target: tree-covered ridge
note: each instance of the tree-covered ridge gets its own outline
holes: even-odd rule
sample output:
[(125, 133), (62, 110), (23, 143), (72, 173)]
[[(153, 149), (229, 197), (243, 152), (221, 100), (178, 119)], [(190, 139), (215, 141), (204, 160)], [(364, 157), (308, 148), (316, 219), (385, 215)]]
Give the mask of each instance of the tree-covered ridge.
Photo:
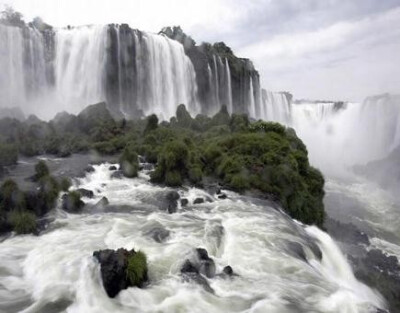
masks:
[(296, 135), (294, 130), (275, 123), (259, 121), (251, 122), (245, 114), (237, 114), (229, 115), (224, 105), (214, 117), (198, 115), (193, 119), (183, 105), (178, 106), (175, 118), (159, 123), (156, 115), (135, 121), (115, 120), (108, 111), (104, 102), (88, 107), (77, 116), (65, 113), (57, 115), (54, 120), (47, 123), (31, 117), (25, 122), (9, 119), (0, 120), (0, 153), (2, 165), (8, 165), (16, 161), (17, 153), (30, 156), (47, 153), (63, 156), (95, 149), (99, 154), (121, 154), (120, 161), (121, 169), (127, 177), (135, 177), (139, 168), (136, 155), (141, 155), (149, 162), (156, 164), (155, 170), (151, 175), (151, 181), (172, 186), (180, 186), (184, 184), (203, 186), (205, 181), (212, 180), (227, 188), (240, 192), (253, 192), (280, 202), (283, 208), (293, 217), (306, 223), (322, 225), (324, 217), (323, 198), (324, 179), (318, 170), (310, 166), (306, 147)]

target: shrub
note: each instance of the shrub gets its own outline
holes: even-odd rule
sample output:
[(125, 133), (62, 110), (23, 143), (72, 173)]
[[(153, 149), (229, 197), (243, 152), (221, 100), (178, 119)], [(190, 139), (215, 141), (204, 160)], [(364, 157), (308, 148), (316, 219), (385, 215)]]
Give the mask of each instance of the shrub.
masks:
[(282, 125), (278, 123), (274, 122), (265, 122), (260, 120), (260, 121), (253, 123), (249, 126), (249, 130), (252, 132), (275, 132), (279, 134), (284, 135), (285, 133), (285, 127)]
[(60, 191), (60, 187), (57, 181), (54, 177), (49, 175), (49, 176), (42, 177), (39, 182), (39, 192), (40, 196), (44, 201), (44, 203), (46, 207), (46, 208), (45, 212), (54, 207)]
[(180, 127), (189, 128), (194, 120), (192, 118), (186, 109), (185, 105), (184, 104), (180, 104), (177, 109), (176, 114), (177, 123)]
[(17, 163), (18, 159), (18, 151), (15, 145), (9, 144), (0, 144), (0, 167), (5, 166), (13, 165)]
[(71, 179), (67, 177), (64, 177), (61, 179), (60, 186), (61, 191), (67, 192), (69, 188), (70, 188), (72, 184)]
[(148, 273), (147, 260), (146, 256), (143, 252), (139, 251), (134, 254), (128, 258), (128, 263), (127, 267), (126, 272), (127, 277), (131, 284), (134, 286), (140, 287), (147, 279), (147, 271)]
[(62, 208), (66, 211), (72, 213), (76, 213), (80, 211), (83, 207), (84, 203), (81, 199), (81, 195), (79, 192), (75, 191), (71, 191), (63, 196)]
[(249, 183), (247, 178), (242, 174), (236, 174), (234, 175), (233, 175), (229, 183), (229, 186), (233, 189), (237, 191), (243, 191), (249, 188)]
[(125, 176), (130, 178), (137, 177), (139, 168), (139, 165), (138, 156), (135, 150), (132, 145), (128, 145), (124, 150), (121, 156), (119, 161), (120, 167), (124, 175)]
[(35, 176), (34, 176), (36, 181), (38, 181), (43, 178), (49, 175), (50, 172), (46, 164), (43, 160), (40, 160), (35, 166)]
[(144, 132), (145, 134), (148, 133), (153, 130), (157, 129), (158, 125), (158, 119), (157, 115), (153, 114), (149, 116), (148, 116), (146, 120), (147, 121), (145, 130)]
[(230, 117), (226, 105), (222, 105), (220, 110), (217, 114), (212, 117), (211, 123), (213, 126), (224, 125), (229, 125), (230, 121)]
[(187, 167), (189, 162), (189, 152), (188, 148), (186, 144), (179, 140), (174, 140), (164, 144), (164, 145), (158, 156), (158, 161), (156, 171), (152, 173), (151, 178), (153, 182), (163, 182), (169, 186), (180, 186), (182, 183), (182, 179), (187, 176), (188, 171)]
[(12, 226), (14, 231), (18, 234), (27, 234), (35, 232), (37, 228), (37, 225), (36, 216), (30, 212), (22, 210), (14, 210), (9, 213), (8, 220), (9, 224)]
[(249, 124), (249, 120), (247, 114), (232, 114), (229, 126), (232, 132), (246, 131), (248, 128)]
[(164, 181), (167, 186), (175, 187), (183, 185), (182, 184), (182, 177), (180, 173), (178, 171), (174, 170), (170, 170), (165, 173), (165, 179)]
[(24, 194), (20, 191), (18, 186), (16, 182), (11, 179), (6, 179), (3, 183), (0, 189), (0, 207), (1, 209), (6, 211), (10, 211), (14, 209), (21, 209), (25, 208), (26, 204), (24, 196)]
[(197, 184), (201, 182), (203, 174), (201, 168), (198, 166), (194, 166), (189, 169), (189, 174), (188, 172), (190, 182), (194, 184)]

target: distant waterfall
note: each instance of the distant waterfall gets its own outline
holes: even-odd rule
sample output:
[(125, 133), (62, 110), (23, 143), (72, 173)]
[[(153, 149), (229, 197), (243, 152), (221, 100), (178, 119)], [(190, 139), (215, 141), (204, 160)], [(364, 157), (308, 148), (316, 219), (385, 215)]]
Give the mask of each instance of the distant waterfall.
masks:
[(349, 103), (344, 105), (331, 102), (317, 103), (301, 103), (292, 105), (292, 121), (291, 125), (295, 128), (300, 137), (304, 140), (309, 150), (312, 162), (327, 171), (337, 171), (337, 167), (344, 168), (351, 165), (363, 163), (384, 157), (400, 145), (400, 96), (382, 95), (368, 98), (362, 103)]
[(256, 113), (256, 107), (254, 95), (253, 83), (253, 79), (251, 77), (250, 80), (249, 97), (249, 116), (255, 118), (257, 118)]
[(291, 105), (290, 101), (285, 93), (273, 92), (265, 90), (262, 90), (262, 102), (261, 104), (262, 108), (261, 113), (262, 111), (261, 118), (267, 120), (278, 122), (284, 124), (290, 124), (291, 120)]

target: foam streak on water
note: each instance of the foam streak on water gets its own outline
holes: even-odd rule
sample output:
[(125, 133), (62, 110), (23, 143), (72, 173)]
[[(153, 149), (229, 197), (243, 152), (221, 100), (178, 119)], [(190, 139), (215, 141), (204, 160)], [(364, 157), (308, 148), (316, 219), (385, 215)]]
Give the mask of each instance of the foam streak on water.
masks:
[[(176, 214), (169, 214), (159, 209), (158, 201), (169, 189), (152, 185), (148, 181), (148, 176), (143, 172), (138, 179), (111, 179), (107, 164), (95, 166), (94, 172), (76, 182), (75, 187), (89, 188), (95, 192), (95, 199), (85, 199), (87, 205), (84, 214), (70, 215), (59, 210), (55, 211), (55, 219), (46, 232), (37, 237), (28, 235), (11, 237), (0, 243), (0, 311), (47, 312), (265, 312), (374, 312), (374, 307), (385, 307), (379, 295), (356, 280), (346, 259), (329, 236), (315, 227), (304, 227), (261, 201), (228, 193), (228, 200), (219, 200), (201, 190), (196, 189), (180, 190), (181, 196), (189, 198), (189, 206), (185, 209), (180, 208)], [(98, 263), (91, 257), (94, 250), (108, 248), (115, 249), (120, 247), (139, 249), (147, 253), (151, 285), (144, 289), (132, 288), (123, 291), (114, 299), (109, 299), (104, 292), (100, 279)], [(218, 273), (229, 264), (238, 275), (232, 279), (215, 278), (207, 280), (216, 293), (211, 294), (195, 283), (183, 281), (179, 274), (182, 263), (198, 247), (206, 248), (216, 263)], [(157, 226), (170, 231), (170, 235), (164, 243), (157, 243), (148, 233)], [(113, 209), (96, 209), (90, 206), (104, 196), (108, 198)], [(198, 196), (210, 198), (214, 201), (193, 205), (193, 200)], [(300, 244), (306, 260), (296, 250), (290, 249), (290, 242)], [(323, 254), (321, 262), (314, 254), (316, 243)]]

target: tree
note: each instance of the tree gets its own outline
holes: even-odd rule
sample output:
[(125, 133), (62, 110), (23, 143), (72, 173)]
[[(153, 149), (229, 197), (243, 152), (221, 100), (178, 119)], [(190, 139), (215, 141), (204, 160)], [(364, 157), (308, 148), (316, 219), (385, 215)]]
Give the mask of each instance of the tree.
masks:
[(0, 13), (1, 17), (0, 18), (0, 23), (4, 23), (3, 24), (12, 26), (21, 27), (25, 26), (25, 23), (23, 19), (23, 15), (19, 12), (15, 11), (11, 6), (5, 6), (5, 9), (1, 12)]

